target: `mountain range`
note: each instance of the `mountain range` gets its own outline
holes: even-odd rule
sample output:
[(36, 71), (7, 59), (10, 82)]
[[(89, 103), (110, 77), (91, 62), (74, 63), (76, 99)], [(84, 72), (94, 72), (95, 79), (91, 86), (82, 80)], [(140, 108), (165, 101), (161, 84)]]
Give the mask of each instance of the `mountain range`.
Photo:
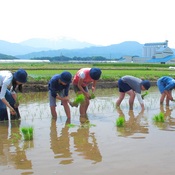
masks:
[(34, 38), (34, 39), (27, 40), (20, 43), (11, 43), (6, 41), (0, 40), (0, 59), (4, 59), (6, 55), (10, 58), (29, 59), (34, 58), (47, 57), (64, 56), (72, 58), (75, 57), (86, 57), (101, 56), (106, 58), (111, 59), (119, 58), (123, 56), (130, 55), (142, 56), (142, 54), (143, 44), (141, 44), (136, 41), (126, 41), (118, 44), (114, 44), (107, 46), (99, 46), (85, 42), (81, 42), (77, 40), (73, 39), (65, 38), (61, 38), (58, 40), (42, 39), (38, 38)]

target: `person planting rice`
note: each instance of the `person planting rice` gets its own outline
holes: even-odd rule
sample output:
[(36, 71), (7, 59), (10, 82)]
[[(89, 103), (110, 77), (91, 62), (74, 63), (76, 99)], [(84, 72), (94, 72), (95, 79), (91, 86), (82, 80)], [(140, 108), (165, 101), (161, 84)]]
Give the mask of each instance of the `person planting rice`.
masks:
[(69, 103), (69, 98), (68, 93), (69, 95), (70, 84), (72, 80), (72, 76), (70, 72), (65, 71), (60, 74), (57, 74), (52, 77), (48, 84), (49, 92), (49, 100), (51, 112), (53, 118), (56, 119), (57, 119), (56, 104), (56, 99), (61, 100), (61, 104), (63, 105), (67, 118), (71, 118)]
[(160, 100), (160, 104), (162, 105), (164, 101), (165, 97), (166, 99), (166, 105), (169, 106), (169, 101), (175, 101), (172, 96), (172, 90), (175, 89), (175, 81), (172, 77), (166, 76), (164, 76), (160, 78), (157, 81), (157, 85), (161, 94)]
[(136, 77), (128, 75), (125, 76), (124, 76), (118, 80), (118, 84), (119, 92), (120, 92), (119, 97), (116, 103), (116, 106), (119, 107), (125, 96), (125, 94), (128, 94), (130, 96), (129, 99), (129, 109), (132, 110), (133, 110), (133, 106), (135, 98), (136, 95), (143, 111), (144, 109), (144, 103), (141, 95), (141, 91), (144, 91), (149, 89), (151, 85), (149, 80), (142, 80)]
[(22, 92), (22, 84), (26, 83), (27, 81), (27, 72), (21, 68), (14, 73), (11, 72), (6, 70), (2, 71), (0, 71), (0, 121), (7, 120), (8, 120), (7, 106), (9, 108), (10, 112), (10, 117), (12, 120), (15, 119), (19, 119), (20, 117), (20, 115), (18, 109), (19, 104), (17, 98), (16, 90), (19, 90), (19, 92)]
[(100, 78), (102, 72), (101, 71), (99, 68), (82, 68), (76, 73), (73, 79), (72, 85), (73, 83), (73, 88), (76, 94), (83, 94), (85, 96), (85, 100), (80, 105), (79, 112), (80, 110), (80, 117), (86, 117), (87, 110), (90, 102), (89, 100), (91, 99), (91, 95), (88, 90), (88, 86), (91, 84), (92, 84), (91, 89), (92, 89), (92, 93), (94, 93), (96, 88), (96, 84), (97, 82)]

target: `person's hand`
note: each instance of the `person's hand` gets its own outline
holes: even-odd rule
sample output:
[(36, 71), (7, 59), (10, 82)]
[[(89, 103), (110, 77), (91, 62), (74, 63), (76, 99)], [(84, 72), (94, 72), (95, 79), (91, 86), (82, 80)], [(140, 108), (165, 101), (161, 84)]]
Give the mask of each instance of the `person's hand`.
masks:
[(92, 86), (92, 92), (96, 91), (95, 90), (95, 87)]
[(16, 111), (12, 108), (10, 110), (10, 114), (15, 115), (16, 115)]
[(63, 97), (62, 100), (64, 101), (68, 101), (69, 103), (69, 97), (67, 96), (65, 97)]

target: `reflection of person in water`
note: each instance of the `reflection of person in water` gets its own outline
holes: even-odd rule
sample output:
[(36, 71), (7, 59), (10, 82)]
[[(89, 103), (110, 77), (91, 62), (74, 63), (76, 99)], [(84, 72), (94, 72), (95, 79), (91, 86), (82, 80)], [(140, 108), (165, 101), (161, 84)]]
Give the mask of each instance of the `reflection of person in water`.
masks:
[[(56, 120), (52, 120), (51, 123), (50, 131), (51, 148), (53, 151), (55, 155), (55, 158), (62, 158), (62, 161), (61, 159), (60, 164), (70, 164), (74, 161), (73, 160), (71, 157), (70, 147), (69, 138), (69, 127), (66, 126), (66, 125), (70, 123), (70, 118), (68, 118), (65, 125), (65, 127), (63, 127), (60, 134), (62, 134), (58, 137), (56, 122)], [(65, 159), (66, 157), (66, 161)]]
[[(145, 125), (141, 124), (141, 120), (143, 117), (143, 111), (141, 111), (136, 117), (135, 115), (133, 111), (134, 110), (129, 110), (128, 115), (129, 115), (129, 119), (127, 121), (125, 120), (125, 125), (122, 127), (117, 127), (117, 131), (122, 135), (120, 136), (125, 136), (123, 137), (134, 135), (136, 133), (141, 133), (146, 134), (148, 133), (148, 129)], [(123, 117), (125, 118), (125, 116), (123, 112), (120, 108), (117, 108), (117, 111), (119, 115), (119, 117)]]
[[(8, 123), (2, 123), (0, 122), (1, 131), (0, 134), (0, 164), (7, 165), (14, 165), (16, 169), (32, 169), (32, 165), (31, 160), (28, 160), (26, 154), (25, 149), (22, 147), (21, 149), (21, 136), (19, 132), (20, 120), (14, 122), (13, 123), (12, 121), (10, 131), (11, 134), (12, 135), (8, 136)], [(12, 152), (11, 150), (13, 149), (14, 151)]]
[(162, 112), (164, 114), (165, 118), (170, 116), (172, 111), (173, 110), (168, 107), (170, 106), (165, 106), (165, 109), (163, 105), (160, 105), (160, 112)]
[(96, 138), (94, 133), (90, 133), (90, 128), (87, 126), (89, 121), (87, 116), (85, 117), (80, 117), (80, 121), (82, 125), (77, 131), (78, 132), (74, 132), (71, 134), (74, 139), (74, 142), (76, 150), (75, 151), (82, 153), (79, 155), (83, 155), (85, 159), (88, 159), (94, 161), (94, 163), (100, 162), (102, 161), (102, 157), (98, 148)]
[(175, 127), (175, 119), (171, 117), (171, 112), (172, 114), (173, 109), (170, 109), (169, 106), (165, 106), (165, 107), (162, 105), (160, 105), (160, 112), (164, 114), (164, 120), (167, 122), (160, 123), (160, 122), (155, 124), (157, 125), (157, 126), (162, 129), (167, 130), (173, 130), (173, 131), (175, 130), (174, 125)]

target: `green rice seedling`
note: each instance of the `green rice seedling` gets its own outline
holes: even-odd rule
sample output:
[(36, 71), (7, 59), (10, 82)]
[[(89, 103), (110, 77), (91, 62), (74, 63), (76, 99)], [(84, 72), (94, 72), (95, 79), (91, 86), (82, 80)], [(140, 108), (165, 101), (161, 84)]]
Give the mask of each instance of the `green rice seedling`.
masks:
[(164, 117), (164, 113), (162, 112), (160, 112), (160, 113), (156, 115), (153, 117), (153, 121), (158, 122), (164, 122), (165, 121)]
[(141, 96), (143, 100), (145, 96), (149, 94), (147, 90), (145, 93), (141, 95)]
[(73, 128), (77, 126), (74, 124), (70, 124), (72, 123), (65, 125), (70, 128)]
[(30, 140), (33, 140), (33, 127), (29, 127), (28, 130), (28, 132), (30, 136)]
[(23, 135), (25, 141), (28, 140), (33, 140), (33, 127), (21, 127), (20, 129)]
[(78, 94), (75, 99), (74, 102), (77, 104), (83, 103), (85, 100), (85, 96), (82, 94)]
[(123, 127), (124, 126), (125, 120), (123, 116), (119, 116), (121, 117), (117, 118), (116, 122), (116, 126), (121, 127)]
[(80, 104), (84, 102), (85, 100), (85, 96), (82, 94), (77, 94), (76, 97), (73, 102), (70, 102), (71, 106), (78, 106), (78, 104)]
[(91, 93), (90, 98), (90, 99), (94, 99), (95, 98), (95, 94), (93, 93)]
[(81, 125), (81, 127), (86, 128), (95, 127), (96, 125), (89, 122), (89, 120), (85, 120), (87, 121)]

